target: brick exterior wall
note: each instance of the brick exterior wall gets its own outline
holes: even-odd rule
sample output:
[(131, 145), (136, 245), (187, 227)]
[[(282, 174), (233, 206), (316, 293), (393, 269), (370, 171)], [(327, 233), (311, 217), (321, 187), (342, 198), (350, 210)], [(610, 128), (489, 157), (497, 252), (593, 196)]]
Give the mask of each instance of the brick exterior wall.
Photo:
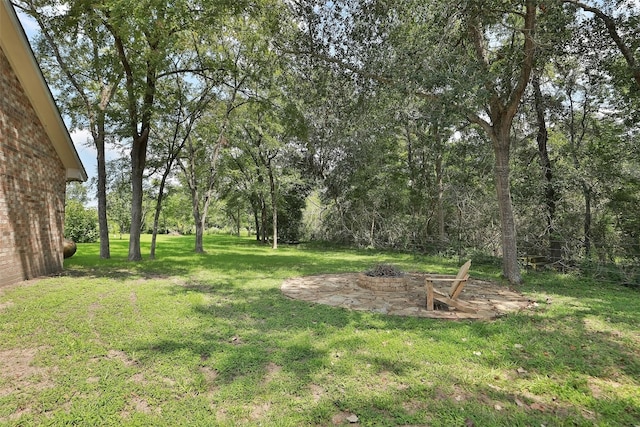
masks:
[(63, 232), (66, 179), (65, 169), (35, 112), (32, 107), (5, 55), (0, 48), (0, 286), (61, 271), (63, 264)]

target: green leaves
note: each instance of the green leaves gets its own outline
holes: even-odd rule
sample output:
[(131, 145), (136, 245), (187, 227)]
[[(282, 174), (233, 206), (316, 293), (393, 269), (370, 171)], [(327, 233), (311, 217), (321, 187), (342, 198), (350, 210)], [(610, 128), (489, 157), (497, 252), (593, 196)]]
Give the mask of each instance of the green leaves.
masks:
[(85, 207), (81, 201), (74, 199), (67, 199), (65, 207), (64, 237), (72, 240), (77, 243), (92, 243), (97, 241), (99, 236), (98, 229), (98, 222), (97, 209)]

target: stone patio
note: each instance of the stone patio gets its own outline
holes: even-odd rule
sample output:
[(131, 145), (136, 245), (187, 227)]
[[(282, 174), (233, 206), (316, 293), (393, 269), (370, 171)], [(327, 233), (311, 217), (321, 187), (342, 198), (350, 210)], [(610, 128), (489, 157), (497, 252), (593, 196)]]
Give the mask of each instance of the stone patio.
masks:
[(478, 307), (478, 313), (466, 313), (444, 308), (431, 311), (425, 309), (426, 292), (424, 282), (424, 274), (410, 272), (406, 290), (398, 290), (391, 292), (378, 291), (362, 288), (357, 285), (358, 273), (327, 274), (292, 278), (285, 280), (280, 289), (288, 298), (356, 310), (360, 310), (392, 315), (445, 319), (492, 319), (508, 313), (525, 309), (531, 306), (532, 302), (524, 296), (504, 286), (483, 280), (470, 279), (459, 298)]

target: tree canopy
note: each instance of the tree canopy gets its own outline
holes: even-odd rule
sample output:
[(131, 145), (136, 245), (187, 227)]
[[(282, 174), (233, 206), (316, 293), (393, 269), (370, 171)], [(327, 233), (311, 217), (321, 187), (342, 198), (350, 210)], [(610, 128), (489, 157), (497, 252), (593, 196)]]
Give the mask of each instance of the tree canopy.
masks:
[[(108, 209), (117, 200), (129, 200), (130, 260), (141, 260), (139, 234), (147, 229), (196, 233), (195, 251), (202, 250), (202, 235), (208, 230), (246, 230), (276, 248), (280, 236), (286, 241), (318, 238), (356, 245), (456, 255), (482, 254), (501, 258), (505, 278), (518, 284), (523, 257), (542, 256), (559, 269), (590, 261), (617, 265), (636, 264), (640, 255), (640, 233), (635, 208), (640, 200), (639, 101), (640, 95), (640, 7), (633, 1), (521, 0), (516, 1), (314, 0), (235, 2), (122, 2), (117, 0), (100, 3), (16, 0), (15, 5), (36, 19), (42, 30), (36, 51), (60, 102), (76, 127), (88, 127), (98, 151), (98, 207), (102, 240), (108, 257), (107, 218), (122, 224), (121, 214)], [(103, 149), (110, 142), (122, 148), (126, 174), (117, 186), (110, 185)], [(145, 200), (156, 199), (155, 215), (147, 215)], [(185, 226), (185, 211), (191, 214), (190, 226)]]

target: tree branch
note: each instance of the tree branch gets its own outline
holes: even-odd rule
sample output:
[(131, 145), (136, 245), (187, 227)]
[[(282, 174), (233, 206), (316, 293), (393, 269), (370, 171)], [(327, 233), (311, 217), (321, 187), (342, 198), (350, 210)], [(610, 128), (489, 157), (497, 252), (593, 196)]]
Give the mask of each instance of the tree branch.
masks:
[(137, 125), (138, 121), (138, 114), (137, 103), (135, 98), (133, 70), (128, 60), (123, 42), (118, 33), (113, 27), (107, 19), (103, 19), (103, 23), (114, 39), (116, 49), (124, 70), (129, 108), (129, 126), (131, 127), (132, 135), (135, 135), (139, 136)]
[(312, 51), (290, 50), (284, 50), (282, 52), (297, 55), (309, 55), (326, 62), (338, 65), (341, 68), (345, 69), (361, 76), (383, 84), (391, 84), (396, 83), (392, 78), (383, 76), (363, 70), (358, 67), (331, 56), (317, 52)]
[(192, 68), (176, 69), (170, 70), (157, 74), (156, 78), (158, 79), (169, 76), (177, 74), (188, 74), (188, 73), (192, 74), (203, 75), (207, 72), (216, 71), (226, 72), (225, 68), (207, 67), (200, 68)]
[(537, 9), (535, 0), (526, 0), (526, 6), (525, 19), (523, 31), (525, 39), (524, 42), (524, 59), (517, 85), (513, 91), (505, 108), (510, 121), (515, 115), (523, 95), (529, 82), (535, 58), (535, 42), (534, 38), (535, 34), (536, 19)]
[(467, 113), (466, 117), (468, 121), (481, 127), (487, 134), (488, 135), (492, 135), (493, 133), (493, 128), (491, 124), (476, 114), (472, 113)]
[(586, 11), (594, 14), (598, 19), (602, 20), (605, 25), (610, 36), (615, 43), (625, 59), (638, 86), (640, 86), (640, 67), (637, 62), (632, 51), (624, 42), (618, 32), (616, 24), (613, 18), (602, 12), (599, 8), (590, 6), (577, 0), (562, 0), (563, 3), (573, 4), (574, 5), (581, 8)]

